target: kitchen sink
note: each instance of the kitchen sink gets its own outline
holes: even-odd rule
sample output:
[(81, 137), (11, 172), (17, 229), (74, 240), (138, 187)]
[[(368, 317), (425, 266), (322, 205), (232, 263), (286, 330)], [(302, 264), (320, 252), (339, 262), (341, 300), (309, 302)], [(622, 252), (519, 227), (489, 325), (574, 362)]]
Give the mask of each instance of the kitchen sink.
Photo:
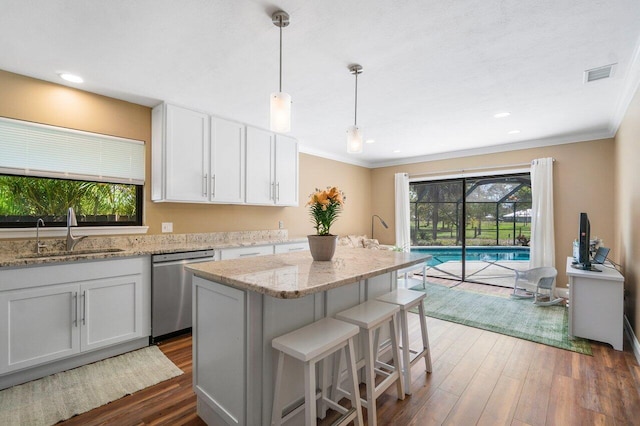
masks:
[(74, 256), (78, 256), (96, 254), (102, 254), (115, 253), (124, 251), (123, 249), (115, 248), (109, 248), (105, 249), (93, 249), (81, 250), (67, 251), (49, 252), (45, 252), (38, 254), (37, 253), (19, 256), (17, 257), (20, 259), (27, 259), (50, 258), (57, 257)]

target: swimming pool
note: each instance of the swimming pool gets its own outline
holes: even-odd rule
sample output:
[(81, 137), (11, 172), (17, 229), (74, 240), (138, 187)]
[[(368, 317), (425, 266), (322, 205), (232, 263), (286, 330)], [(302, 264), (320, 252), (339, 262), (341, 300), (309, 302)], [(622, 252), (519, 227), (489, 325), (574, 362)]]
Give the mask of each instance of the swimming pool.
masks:
[[(496, 261), (510, 260), (517, 261), (529, 261), (529, 247), (515, 246), (475, 246), (466, 248), (466, 260), (473, 261), (473, 260)], [(411, 248), (411, 252), (431, 254), (433, 257), (429, 260), (428, 265), (433, 266), (449, 261), (461, 261), (462, 255), (462, 248), (458, 246), (444, 247), (446, 246), (437, 246), (427, 247), (422, 246)]]

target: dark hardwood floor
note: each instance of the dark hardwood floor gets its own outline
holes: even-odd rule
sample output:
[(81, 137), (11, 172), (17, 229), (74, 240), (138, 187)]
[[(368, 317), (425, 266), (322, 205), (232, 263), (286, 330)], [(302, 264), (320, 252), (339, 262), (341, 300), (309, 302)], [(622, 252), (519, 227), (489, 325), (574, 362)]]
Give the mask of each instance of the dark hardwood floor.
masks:
[[(427, 375), (421, 362), (412, 368), (412, 395), (403, 401), (397, 400), (394, 385), (377, 400), (379, 425), (586, 425), (590, 424), (615, 425), (640, 424), (640, 368), (627, 341), (623, 352), (615, 351), (609, 345), (592, 342), (593, 356), (587, 356), (527, 341), (440, 320), (428, 318), (428, 325), (434, 372)], [(191, 336), (184, 336), (162, 343), (159, 348), (186, 374), (143, 390), (58, 424), (66, 425), (204, 425), (196, 414), (196, 400), (191, 388)], [(411, 332), (417, 342), (419, 334), (417, 315), (411, 314)], [(329, 416), (321, 424), (329, 424), (335, 416)]]

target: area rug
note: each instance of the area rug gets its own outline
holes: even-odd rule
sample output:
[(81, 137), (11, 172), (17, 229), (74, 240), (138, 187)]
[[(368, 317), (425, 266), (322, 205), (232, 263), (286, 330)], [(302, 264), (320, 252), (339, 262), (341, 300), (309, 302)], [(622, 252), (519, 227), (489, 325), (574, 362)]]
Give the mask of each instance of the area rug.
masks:
[(426, 292), (427, 296), (424, 303), (426, 315), (431, 317), (462, 324), (540, 343), (588, 355), (592, 355), (590, 343), (586, 339), (576, 338), (571, 341), (568, 337), (568, 308), (559, 305), (543, 307), (534, 305), (531, 299), (516, 299), (479, 293), (427, 283), (425, 290), (421, 285), (411, 289)]
[(0, 391), (0, 425), (52, 425), (110, 402), (132, 393), (184, 373), (159, 350), (158, 346), (150, 346), (139, 350), (80, 367)]

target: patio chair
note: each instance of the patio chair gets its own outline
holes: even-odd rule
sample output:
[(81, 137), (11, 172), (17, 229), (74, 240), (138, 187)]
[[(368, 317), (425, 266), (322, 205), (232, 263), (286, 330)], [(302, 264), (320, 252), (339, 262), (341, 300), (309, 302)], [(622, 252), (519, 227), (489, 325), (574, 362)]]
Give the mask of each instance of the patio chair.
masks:
[(533, 298), (536, 305), (543, 306), (547, 306), (557, 304), (564, 300), (561, 298), (554, 298), (555, 286), (555, 281), (557, 274), (557, 270), (552, 267), (539, 267), (523, 271), (515, 270), (515, 276), (514, 289), (511, 296), (515, 298)]

